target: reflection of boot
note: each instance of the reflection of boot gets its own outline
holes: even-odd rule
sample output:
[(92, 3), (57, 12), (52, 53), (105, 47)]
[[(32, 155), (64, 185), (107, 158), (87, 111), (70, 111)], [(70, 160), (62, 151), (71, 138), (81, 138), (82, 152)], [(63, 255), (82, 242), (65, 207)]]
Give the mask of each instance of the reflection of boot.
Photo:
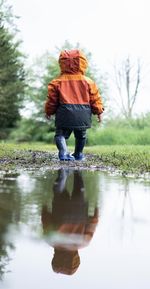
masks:
[(75, 160), (74, 159), (74, 157), (69, 154), (67, 150), (67, 147), (65, 138), (62, 136), (57, 136), (55, 137), (56, 145), (59, 151), (58, 155), (60, 160), (63, 161)]
[(86, 142), (86, 138), (76, 138), (75, 143), (75, 151), (73, 155), (76, 161), (77, 160), (84, 160), (85, 158), (82, 152)]
[(69, 169), (62, 169), (58, 171), (58, 176), (55, 182), (53, 187), (54, 193), (62, 193), (65, 189), (67, 178), (68, 177), (70, 173)]
[(83, 180), (82, 175), (82, 173), (80, 171), (76, 170), (74, 172), (74, 180), (73, 187), (72, 196), (80, 196), (80, 199), (83, 200), (84, 200), (84, 195), (85, 189)]

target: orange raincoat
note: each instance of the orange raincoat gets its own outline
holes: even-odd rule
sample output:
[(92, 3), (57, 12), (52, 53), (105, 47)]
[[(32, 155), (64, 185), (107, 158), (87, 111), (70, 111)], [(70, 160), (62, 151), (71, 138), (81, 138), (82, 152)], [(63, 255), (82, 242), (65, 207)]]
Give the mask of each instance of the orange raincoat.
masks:
[(82, 52), (78, 50), (67, 51), (66, 50), (60, 53), (59, 62), (61, 72), (60, 76), (53, 80), (48, 84), (48, 98), (45, 105), (45, 111), (48, 117), (56, 113), (55, 123), (57, 128), (69, 128), (73, 129), (75, 128), (79, 129), (84, 128), (89, 128), (91, 125), (91, 113), (99, 115), (99, 114), (103, 113), (104, 107), (103, 109), (102, 99), (100, 95), (97, 87), (93, 80), (85, 76), (85, 71), (87, 67), (88, 63), (86, 58)]

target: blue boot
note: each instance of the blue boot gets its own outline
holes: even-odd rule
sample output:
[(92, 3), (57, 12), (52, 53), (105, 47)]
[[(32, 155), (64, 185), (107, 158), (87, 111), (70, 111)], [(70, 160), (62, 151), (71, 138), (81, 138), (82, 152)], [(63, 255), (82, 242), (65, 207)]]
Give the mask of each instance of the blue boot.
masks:
[(76, 138), (75, 143), (75, 153), (74, 151), (73, 155), (75, 159), (76, 160), (80, 161), (85, 160), (85, 157), (83, 153), (82, 152), (86, 142), (86, 138)]
[(59, 157), (60, 161), (74, 161), (75, 160), (74, 156), (69, 154), (69, 153), (65, 155), (61, 155), (59, 152)]
[(76, 159), (74, 160), (81, 161), (85, 160), (85, 158), (84, 154), (80, 152), (80, 153), (77, 154), (73, 153), (72, 156)]
[(68, 152), (65, 138), (62, 136), (56, 136), (55, 139), (56, 145), (58, 149), (59, 153), (58, 152), (58, 156), (60, 160), (61, 161), (73, 161), (75, 160), (74, 156), (71, 156)]

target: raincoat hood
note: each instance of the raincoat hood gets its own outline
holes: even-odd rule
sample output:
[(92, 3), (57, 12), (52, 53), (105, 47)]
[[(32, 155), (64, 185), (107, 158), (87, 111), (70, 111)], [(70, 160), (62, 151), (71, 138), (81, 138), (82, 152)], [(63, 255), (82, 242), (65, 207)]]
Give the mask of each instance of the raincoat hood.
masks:
[(75, 74), (80, 72), (80, 73), (84, 74), (86, 69), (88, 65), (87, 59), (86, 58), (84, 54), (79, 50), (68, 50), (70, 51), (65, 50), (61, 52), (59, 58), (59, 63), (61, 71), (61, 73), (66, 73)]

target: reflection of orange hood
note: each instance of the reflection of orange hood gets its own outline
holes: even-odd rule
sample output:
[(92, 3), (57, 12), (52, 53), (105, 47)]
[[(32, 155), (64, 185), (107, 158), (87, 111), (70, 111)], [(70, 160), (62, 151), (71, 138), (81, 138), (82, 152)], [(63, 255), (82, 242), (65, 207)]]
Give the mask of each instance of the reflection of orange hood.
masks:
[(61, 273), (65, 274), (70, 275), (74, 274), (77, 270), (80, 264), (80, 258), (78, 252), (79, 251), (70, 251), (63, 249), (55, 249), (54, 257), (53, 258), (52, 263), (52, 267), (55, 273)]
[(66, 73), (75, 74), (80, 72), (80, 73), (84, 74), (88, 64), (85, 55), (79, 50), (71, 50), (69, 51), (65, 50), (61, 52), (59, 58), (59, 63), (61, 71), (61, 73)]

